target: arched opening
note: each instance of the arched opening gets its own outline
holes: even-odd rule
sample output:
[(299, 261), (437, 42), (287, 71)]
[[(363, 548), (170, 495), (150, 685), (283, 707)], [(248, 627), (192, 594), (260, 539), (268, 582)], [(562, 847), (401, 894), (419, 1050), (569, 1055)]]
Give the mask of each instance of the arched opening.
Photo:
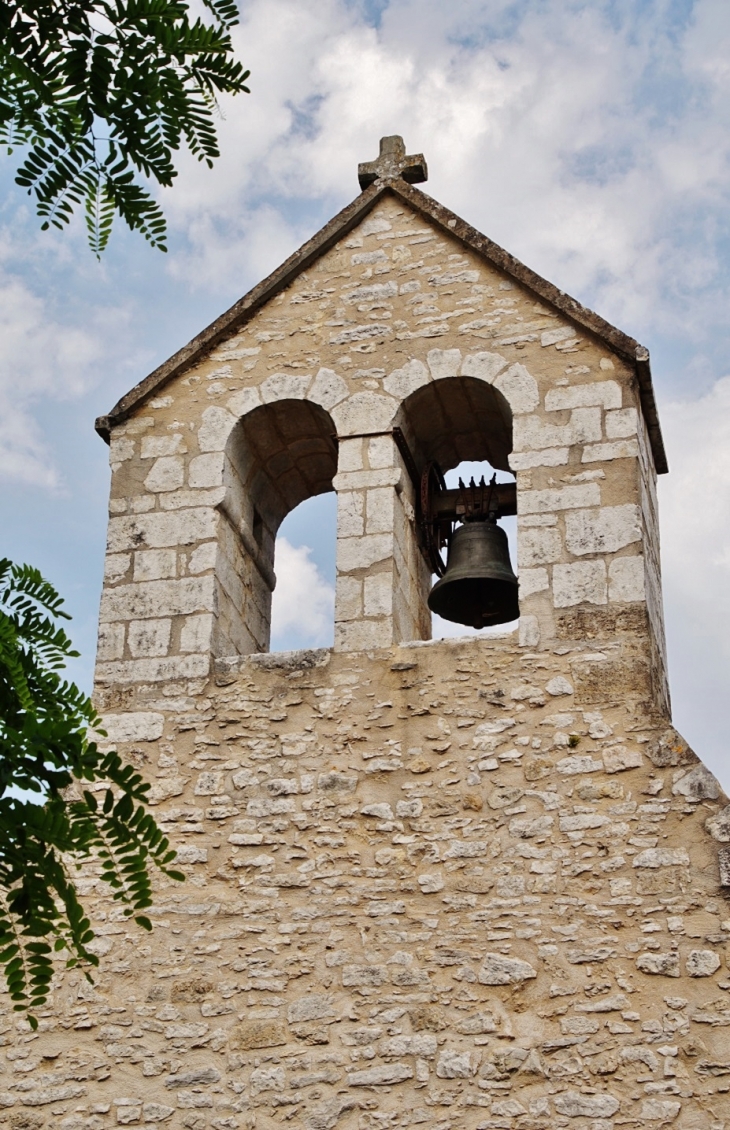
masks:
[(304, 500), (285, 517), (277, 533), (274, 563), (277, 582), (272, 598), (270, 647), (272, 651), (287, 651), (308, 648), (332, 647), (334, 638), (334, 618), (336, 555), (337, 500), (333, 491)]
[[(315, 403), (291, 399), (260, 406), (244, 416), (233, 430), (226, 449), (224, 472), (226, 494), (220, 509), (226, 520), (218, 548), (218, 610), (215, 647), (217, 655), (247, 654), (269, 650), (271, 636), (272, 596), (276, 586), (276, 538), (284, 519), (304, 501), (334, 490), (332, 481), (337, 469), (337, 448), (334, 425), (328, 413)], [(279, 554), (285, 569), (296, 568), (296, 555)]]
[[(458, 487), (460, 480), (467, 485), (472, 479), (478, 483), (482, 478), (488, 482), (495, 476), (497, 483), (512, 483), (516, 480), (514, 473), (496, 468), (488, 460), (480, 461), (466, 460), (445, 472), (444, 476), (447, 488), (454, 489)], [(478, 629), (467, 625), (456, 624), (432, 613), (432, 639), (457, 638), (467, 635), (474, 635), (509, 632), (517, 626), (517, 622), (505, 623), (493, 628)], [(510, 560), (517, 574), (517, 515), (509, 515), (500, 519), (499, 524), (505, 530), (508, 540)], [(437, 580), (435, 573), (432, 577), (432, 585)]]
[(506, 398), (496, 388), (477, 378), (463, 376), (437, 380), (422, 386), (405, 399), (401, 407), (401, 426), (412, 444), (416, 460), (422, 465), (431, 460), (438, 462), (444, 474), (464, 461), (488, 461), (493, 467), (510, 474), (508, 457), (512, 449), (512, 413)]
[[(512, 413), (508, 402), (499, 390), (481, 380), (471, 377), (454, 377), (435, 381), (419, 388), (403, 402), (399, 421), (420, 472), (431, 462), (436, 462), (443, 473), (447, 489), (456, 490), (460, 479), (468, 485), (472, 477), (478, 483), (483, 476), (488, 483), (494, 474), (498, 483), (515, 483), (515, 477), (509, 467), (508, 457), (512, 449)], [(444, 638), (484, 632), (512, 630), (514, 623), (501, 624), (497, 629), (478, 629), (444, 620), (434, 615), (432, 619), (432, 638)], [(516, 570), (516, 517), (501, 517), (499, 523), (507, 534), (512, 565)], [(437, 578), (429, 568), (427, 585), (421, 595), (424, 602)]]

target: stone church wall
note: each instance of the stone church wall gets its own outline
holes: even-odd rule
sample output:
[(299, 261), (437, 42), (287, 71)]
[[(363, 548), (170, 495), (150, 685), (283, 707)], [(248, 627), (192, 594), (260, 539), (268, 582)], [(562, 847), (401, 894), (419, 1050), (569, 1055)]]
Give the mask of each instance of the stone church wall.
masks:
[(146, 685), (122, 751), (152, 779), (156, 812), (180, 850), (188, 882), (160, 886), (150, 938), (123, 921), (89, 875), (81, 888), (95, 910), (101, 966), (93, 989), (75, 970), (62, 974), (36, 1035), (5, 1013), (6, 1065), (0, 1085), (0, 1126), (89, 1130), (122, 1125), (261, 1130), (287, 1125), (348, 1130), (415, 1126), (453, 1130), (595, 1130), (642, 1125), (717, 1130), (728, 1125), (730, 1085), (730, 907), (719, 883), (716, 839), (730, 839), (729, 811), (715, 781), (661, 716), (636, 691), (637, 644), (620, 633), (597, 654), (586, 643), (526, 651), (515, 638), (442, 641), (362, 653), (308, 652), (220, 659), (209, 683)]
[[(110, 522), (95, 693), (113, 744), (150, 779), (153, 810), (179, 850), (186, 884), (158, 883), (150, 937), (128, 924), (87, 869), (79, 887), (93, 914), (101, 965), (92, 987), (76, 969), (60, 972), (36, 1034), (4, 1005), (0, 1124), (11, 1130), (102, 1130), (120, 1125), (215, 1130), (399, 1130), (613, 1130), (671, 1125), (680, 1130), (730, 1130), (730, 807), (717, 782), (671, 726), (666, 685), (654, 463), (631, 364), (392, 196), (384, 196), (369, 215), (239, 330), (112, 430)], [(436, 458), (445, 469), (483, 456), (517, 477), (520, 625), (513, 633), (429, 642), (428, 573), (416, 541), (414, 485), (391, 432), (400, 426), (418, 464)], [(338, 493), (336, 625), (333, 650), (267, 655), (276, 530), (286, 513), (305, 498), (329, 489)]]

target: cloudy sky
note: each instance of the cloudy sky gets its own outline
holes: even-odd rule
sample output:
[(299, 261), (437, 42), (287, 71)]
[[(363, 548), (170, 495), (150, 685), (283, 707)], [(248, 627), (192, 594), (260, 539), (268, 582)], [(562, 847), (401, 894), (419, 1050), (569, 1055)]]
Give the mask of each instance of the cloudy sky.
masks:
[[(226, 103), (220, 129), (223, 154), (213, 173), (185, 160), (175, 188), (162, 196), (170, 226), (170, 253), (165, 257), (118, 227), (101, 265), (86, 251), (80, 227), (60, 235), (40, 232), (28, 198), (13, 184), (12, 158), (3, 158), (0, 198), (0, 458), (2, 553), (38, 564), (65, 593), (81, 658), (74, 674), (88, 689), (94, 649), (108, 491), (107, 447), (93, 433), (93, 418), (251, 287), (357, 194), (356, 162), (376, 157), (379, 136), (401, 132), (410, 151), (425, 151), (430, 171), (428, 191), (533, 268), (648, 346), (672, 473), (661, 481), (665, 596), (675, 723), (729, 788), (730, 764), (723, 710), (730, 681), (730, 274), (728, 262), (730, 202), (730, 6), (726, 0), (320, 0), (244, 0), (236, 40), (240, 56), (251, 69), (251, 94)], [(276, 646), (327, 642), (331, 627), (333, 508), (329, 497), (288, 518), (277, 560)]]

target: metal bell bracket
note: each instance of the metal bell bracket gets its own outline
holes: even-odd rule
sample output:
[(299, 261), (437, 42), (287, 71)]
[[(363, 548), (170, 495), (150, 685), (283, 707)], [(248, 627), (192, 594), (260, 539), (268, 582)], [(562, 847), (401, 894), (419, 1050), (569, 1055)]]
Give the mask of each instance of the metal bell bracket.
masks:
[(441, 578), (447, 570), (441, 551), (447, 547), (456, 522), (494, 520), (517, 514), (516, 483), (496, 483), (496, 475), (489, 484), (482, 479), (479, 485), (472, 480), (468, 487), (459, 479), (459, 488), (447, 489), (442, 470), (436, 461), (428, 462), (420, 474), (402, 430), (397, 427), (393, 429), (393, 438), (400, 452), (416, 491), (417, 507), (417, 520), (422, 551), (433, 572)]

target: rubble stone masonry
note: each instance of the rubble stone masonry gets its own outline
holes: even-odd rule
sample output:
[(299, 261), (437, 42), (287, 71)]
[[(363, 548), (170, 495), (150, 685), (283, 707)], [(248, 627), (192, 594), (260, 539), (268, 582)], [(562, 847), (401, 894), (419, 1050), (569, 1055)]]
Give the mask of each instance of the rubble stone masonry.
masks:
[[(96, 696), (113, 744), (152, 781), (151, 802), (188, 875), (185, 885), (158, 883), (150, 937), (125, 922), (90, 870), (79, 887), (94, 916), (100, 967), (92, 987), (78, 970), (61, 971), (36, 1034), (5, 1005), (0, 1124), (12, 1130), (103, 1130), (120, 1125), (216, 1130), (400, 1130), (618, 1130), (623, 1127), (730, 1128), (730, 841), (730, 807), (717, 782), (670, 725), (661, 607), (655, 462), (631, 362), (449, 233), (386, 192), (367, 215), (243, 325), (111, 429), (112, 485), (106, 577), (101, 607)], [(517, 632), (430, 642), (429, 575), (416, 539), (414, 487), (390, 433), (401, 426), (418, 464), (485, 458), (517, 475), (520, 620)], [(306, 497), (331, 488), (339, 494), (335, 649), (268, 654), (276, 529), (287, 512)]]

